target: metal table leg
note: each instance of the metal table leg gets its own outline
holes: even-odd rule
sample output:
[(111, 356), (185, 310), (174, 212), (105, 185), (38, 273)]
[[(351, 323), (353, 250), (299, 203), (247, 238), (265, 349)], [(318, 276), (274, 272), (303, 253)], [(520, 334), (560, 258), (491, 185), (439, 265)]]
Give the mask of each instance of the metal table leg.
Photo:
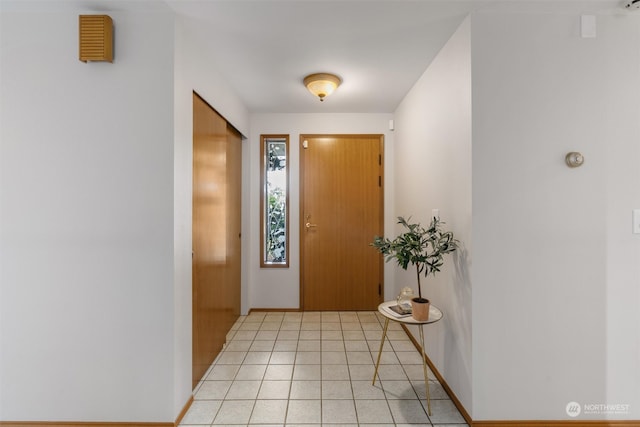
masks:
[(383, 347), (387, 332), (389, 321), (389, 319), (385, 317), (385, 322), (383, 330), (383, 332), (380, 345), (374, 374), (372, 382), (372, 385), (375, 385), (376, 377), (377, 377), (380, 360)]
[(425, 349), (424, 338), (423, 325), (418, 325), (419, 331), (422, 357), (423, 365), (424, 378), (426, 390), (426, 396), (428, 411), (428, 415), (431, 416), (432, 414), (430, 402), (430, 394), (428, 378), (428, 371), (427, 366)]

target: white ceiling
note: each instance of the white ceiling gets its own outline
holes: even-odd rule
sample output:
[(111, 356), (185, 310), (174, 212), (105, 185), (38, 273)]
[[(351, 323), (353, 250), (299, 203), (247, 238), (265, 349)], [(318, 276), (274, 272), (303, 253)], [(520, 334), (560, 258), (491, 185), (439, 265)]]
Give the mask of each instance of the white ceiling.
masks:
[[(314, 0), (163, 0), (171, 9), (186, 20), (190, 30), (201, 40), (201, 44), (215, 60), (219, 72), (252, 113), (284, 112), (289, 113), (345, 112), (364, 113), (389, 113), (393, 111), (468, 13), (486, 11), (516, 13), (523, 11), (565, 13), (575, 14), (578, 26), (580, 14), (632, 13), (623, 8), (627, 0)], [(90, 10), (149, 10), (163, 3), (139, 0), (0, 0), (0, 8), (53, 9), (82, 6)], [(311, 95), (302, 84), (303, 76), (317, 72), (332, 72), (343, 78), (343, 84), (322, 103)]]
[[(520, 0), (495, 1), (475, 0), (338, 0), (166, 0), (173, 10), (189, 19), (191, 28), (203, 41), (218, 64), (219, 71), (252, 113), (283, 112), (289, 113), (334, 112), (379, 113), (393, 112), (407, 92), (422, 74), (436, 54), (469, 12), (485, 10), (511, 12), (529, 11), (575, 13), (578, 22), (580, 14), (599, 13), (628, 13), (622, 8), (623, 0), (580, 1)], [(302, 83), (303, 76), (317, 72), (332, 72), (344, 79), (339, 89), (322, 103), (307, 92)]]
[[(193, 29), (211, 47), (211, 53), (218, 61), (220, 71), (252, 112), (391, 112), (427, 67), (432, 58), (466, 16), (465, 3), (450, 1), (446, 4), (412, 1), (237, 1), (169, 1), (175, 11), (192, 18)], [(322, 103), (311, 96), (302, 83), (303, 76), (317, 72), (330, 72), (338, 75), (344, 80), (339, 89)]]

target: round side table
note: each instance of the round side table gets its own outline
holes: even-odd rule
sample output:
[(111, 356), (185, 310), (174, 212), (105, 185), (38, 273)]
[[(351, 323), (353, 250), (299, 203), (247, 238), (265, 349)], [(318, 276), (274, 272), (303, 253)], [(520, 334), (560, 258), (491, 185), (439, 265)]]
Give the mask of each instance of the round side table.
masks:
[(428, 379), (428, 373), (424, 340), (424, 334), (422, 325), (432, 324), (442, 319), (443, 315), (442, 311), (433, 304), (430, 305), (429, 316), (428, 320), (424, 321), (417, 321), (411, 315), (407, 316), (401, 316), (391, 310), (390, 307), (398, 303), (395, 301), (388, 301), (381, 303), (378, 307), (378, 312), (385, 317), (385, 322), (377, 359), (372, 384), (375, 385), (376, 378), (378, 375), (378, 370), (385, 338), (387, 340), (387, 331), (390, 320), (396, 322), (406, 325), (418, 325), (424, 376), (426, 391), (426, 395), (428, 414), (430, 417), (432, 415), (430, 401), (430, 395)]

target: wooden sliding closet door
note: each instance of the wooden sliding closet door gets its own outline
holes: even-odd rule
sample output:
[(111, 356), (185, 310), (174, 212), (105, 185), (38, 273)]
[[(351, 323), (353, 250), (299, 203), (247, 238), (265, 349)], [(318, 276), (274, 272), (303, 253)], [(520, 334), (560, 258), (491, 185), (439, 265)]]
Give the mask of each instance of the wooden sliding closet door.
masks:
[(193, 220), (192, 224), (193, 253), (192, 257), (193, 323), (193, 387), (199, 381), (222, 348), (228, 332), (240, 314), (240, 296), (241, 164), (241, 141), (239, 133), (234, 129), (204, 101), (194, 93), (193, 98)]

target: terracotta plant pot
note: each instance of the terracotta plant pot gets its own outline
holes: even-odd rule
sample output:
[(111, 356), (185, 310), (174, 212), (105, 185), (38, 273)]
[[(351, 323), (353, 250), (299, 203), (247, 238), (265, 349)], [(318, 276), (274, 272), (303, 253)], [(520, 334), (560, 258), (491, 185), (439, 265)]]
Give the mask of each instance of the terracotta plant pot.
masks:
[(429, 317), (430, 302), (428, 299), (424, 299), (416, 298), (411, 299), (412, 311), (412, 317), (417, 321), (427, 321)]

